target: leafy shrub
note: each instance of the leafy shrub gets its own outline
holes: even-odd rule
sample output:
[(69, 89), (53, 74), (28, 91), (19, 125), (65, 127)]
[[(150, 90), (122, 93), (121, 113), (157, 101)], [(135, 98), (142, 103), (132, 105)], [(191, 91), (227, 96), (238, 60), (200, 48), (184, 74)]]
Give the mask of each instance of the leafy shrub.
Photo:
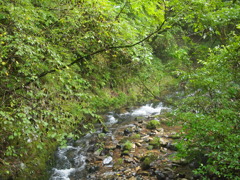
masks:
[(239, 44), (234, 41), (239, 41), (240, 37), (236, 36), (230, 44), (230, 45), (219, 47), (212, 49), (207, 59), (199, 62), (203, 65), (190, 74), (188, 76), (188, 87), (187, 96), (179, 102), (176, 117), (184, 123), (185, 136), (178, 147), (180, 147), (179, 155), (187, 157), (191, 160), (197, 160), (200, 165), (195, 171), (195, 173), (205, 176), (211, 174), (219, 178), (236, 179), (240, 170), (239, 161), (240, 154), (239, 149), (240, 149), (239, 120), (239, 109), (240, 105), (239, 101), (238, 92), (240, 88), (238, 84), (240, 78), (238, 73), (236, 72), (234, 64), (238, 61), (239, 63)]

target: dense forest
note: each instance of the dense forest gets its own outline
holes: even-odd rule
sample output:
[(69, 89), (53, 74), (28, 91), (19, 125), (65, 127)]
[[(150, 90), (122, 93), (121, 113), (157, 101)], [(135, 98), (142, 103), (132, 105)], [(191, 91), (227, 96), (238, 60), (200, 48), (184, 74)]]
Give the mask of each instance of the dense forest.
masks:
[[(239, 179), (240, 143), (239, 123), (240, 113), (240, 3), (236, 0), (108, 0), (1, 0), (0, 5), (0, 146), (0, 179), (43, 179), (47, 177), (46, 170), (57, 146), (64, 146), (68, 138), (77, 138), (93, 129), (93, 125), (100, 122), (105, 126), (99, 113), (124, 106), (156, 99), (167, 102), (176, 108), (171, 114), (174, 123), (180, 123), (186, 133), (182, 134), (183, 140), (178, 144), (179, 156), (190, 159), (206, 159), (194, 172), (207, 178), (209, 174), (213, 174), (220, 178), (227, 179)], [(178, 92), (178, 98), (166, 98), (174, 92)]]

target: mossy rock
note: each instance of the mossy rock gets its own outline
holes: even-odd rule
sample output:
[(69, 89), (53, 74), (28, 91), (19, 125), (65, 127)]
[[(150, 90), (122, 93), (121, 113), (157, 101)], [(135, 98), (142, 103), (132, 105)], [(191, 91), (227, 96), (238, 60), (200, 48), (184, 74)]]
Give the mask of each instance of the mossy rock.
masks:
[(151, 155), (148, 155), (142, 158), (141, 161), (142, 161), (141, 166), (142, 169), (145, 170), (149, 169), (151, 167), (151, 163), (155, 161), (156, 159), (157, 161), (157, 156), (153, 154), (149, 154)]
[(150, 145), (154, 148), (159, 148), (161, 146), (160, 139), (159, 137), (154, 137), (152, 141), (149, 142), (149, 146)]
[(159, 127), (160, 126), (160, 122), (157, 120), (152, 120), (148, 122), (146, 126), (148, 129), (155, 129)]
[(126, 141), (123, 145), (123, 150), (126, 151), (126, 150), (129, 151), (132, 149), (133, 145), (130, 141)]
[(130, 139), (134, 140), (142, 138), (141, 137), (141, 135), (139, 134), (135, 134), (131, 135)]
[(148, 150), (152, 150), (153, 148), (152, 144), (151, 146), (150, 144), (147, 148)]
[(125, 161), (121, 158), (117, 159), (117, 161), (115, 163), (115, 165), (122, 165), (124, 162)]

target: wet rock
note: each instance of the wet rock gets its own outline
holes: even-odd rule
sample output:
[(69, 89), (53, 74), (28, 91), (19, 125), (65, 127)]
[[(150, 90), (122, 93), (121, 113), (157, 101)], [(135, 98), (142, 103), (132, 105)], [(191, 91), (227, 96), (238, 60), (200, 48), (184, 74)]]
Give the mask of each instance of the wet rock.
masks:
[(162, 128), (158, 128), (155, 130), (161, 133), (165, 132), (164, 131), (164, 129)]
[(189, 166), (190, 168), (195, 169), (199, 167), (199, 162), (195, 161), (194, 161), (190, 163)]
[(133, 132), (131, 130), (127, 129), (125, 129), (124, 132), (124, 136), (127, 136), (131, 134)]
[(146, 156), (141, 159), (142, 163), (141, 164), (141, 168), (144, 170), (146, 170), (150, 168), (152, 163), (154, 162), (152, 161), (154, 161), (158, 158), (154, 155), (149, 155), (147, 156)]
[(155, 136), (156, 134), (156, 132), (149, 132), (148, 135), (151, 136)]
[(103, 165), (108, 165), (112, 163), (113, 158), (110, 156), (109, 156), (103, 160)]
[(160, 138), (160, 144), (165, 147), (165, 145), (166, 147), (169, 142), (169, 140), (165, 138)]
[(129, 180), (137, 180), (136, 177), (133, 176), (128, 179)]
[(172, 162), (181, 166), (187, 165), (188, 163), (189, 162), (185, 159), (182, 158), (178, 160), (173, 160)]
[(110, 145), (106, 145), (105, 148), (106, 149), (110, 150), (114, 150), (116, 147), (116, 145), (114, 144), (108, 144)]
[(92, 175), (87, 175), (87, 179), (97, 179), (96, 176), (97, 175), (90, 174)]
[(149, 176), (151, 174), (147, 171), (139, 171), (138, 174), (144, 176)]
[(167, 148), (173, 151), (177, 151), (178, 150), (176, 146), (171, 143), (167, 143), (166, 148)]
[(157, 161), (152, 161), (154, 162), (150, 163), (150, 168), (153, 169), (158, 169), (162, 162), (159, 160), (155, 160)]
[(137, 133), (141, 132), (142, 129), (139, 127), (137, 127), (134, 132)]
[(89, 155), (89, 156), (85, 161), (85, 162), (89, 163), (92, 162), (93, 162), (97, 159), (93, 156)]
[(135, 150), (136, 146), (134, 142), (132, 145), (132, 147), (131, 152), (135, 152)]
[(148, 136), (150, 135), (145, 135), (147, 136), (142, 137), (142, 140), (145, 142), (149, 142), (151, 140), (149, 139), (153, 139)]
[(130, 152), (128, 151), (124, 151), (122, 152), (121, 153), (121, 157), (124, 156), (130, 156)]
[(96, 160), (96, 161), (100, 161), (104, 160), (105, 157), (103, 156), (95, 156)]
[(86, 168), (88, 172), (89, 173), (93, 173), (99, 170), (100, 168), (100, 167), (96, 165), (90, 164), (90, 166), (89, 164), (87, 168), (86, 166)]
[(87, 152), (94, 152), (95, 151), (95, 147), (94, 146), (90, 146), (87, 150)]
[(110, 154), (109, 153), (109, 149), (104, 148), (101, 152), (100, 155), (103, 156)]
[(157, 178), (157, 180), (165, 180), (166, 178), (166, 176), (160, 171), (155, 171), (155, 174)]
[(69, 149), (66, 153), (66, 157), (69, 159), (73, 159), (75, 156), (77, 152), (76, 149), (72, 148), (74, 149)]
[(135, 143), (135, 144), (137, 147), (141, 147), (142, 145), (138, 142)]
[(164, 170), (165, 172), (169, 172), (173, 173), (174, 172), (171, 168), (165, 167)]
[(93, 154), (93, 155), (98, 156), (100, 156), (101, 152), (101, 150), (96, 150)]
[(167, 151), (167, 148), (160, 147), (160, 152), (165, 153), (167, 153), (168, 149)]
[(145, 117), (135, 117), (135, 121), (137, 121), (139, 123), (143, 123), (143, 122), (145, 119)]
[(185, 174), (181, 173), (180, 172), (177, 176), (179, 177), (177, 178), (185, 178), (187, 176)]
[(129, 157), (128, 157), (124, 159), (124, 162), (129, 163), (137, 163), (134, 161), (135, 160)]
[(137, 171), (141, 170), (141, 168), (142, 167), (138, 166), (135, 168), (135, 172), (139, 172)]

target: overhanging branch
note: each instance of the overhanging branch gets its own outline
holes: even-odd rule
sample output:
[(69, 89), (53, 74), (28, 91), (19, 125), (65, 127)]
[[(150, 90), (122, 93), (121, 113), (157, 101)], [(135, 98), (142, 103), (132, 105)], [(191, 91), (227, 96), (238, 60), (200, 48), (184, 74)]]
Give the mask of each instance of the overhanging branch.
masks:
[(129, 48), (133, 47), (140, 44), (149, 39), (153, 36), (153, 35), (158, 34), (165, 31), (167, 29), (163, 29), (164, 23), (165, 25), (166, 20), (164, 20), (161, 24), (155, 31), (151, 33), (141, 40), (132, 44), (129, 44), (117, 46), (112, 46), (106, 47), (102, 49), (97, 50), (85, 56), (81, 56), (79, 57), (75, 60), (67, 65), (54, 69), (40, 73), (41, 74), (36, 75), (36, 78), (31, 80), (30, 80), (21, 86), (18, 87), (11, 90), (6, 91), (5, 93), (0, 95), (0, 97), (2, 97), (10, 94), (20, 89), (22, 89), (39, 79), (49, 74), (54, 73), (57, 71), (66, 69), (66, 68), (71, 66), (79, 62), (80, 62), (85, 59), (100, 53), (104, 52), (108, 50), (114, 49)]

